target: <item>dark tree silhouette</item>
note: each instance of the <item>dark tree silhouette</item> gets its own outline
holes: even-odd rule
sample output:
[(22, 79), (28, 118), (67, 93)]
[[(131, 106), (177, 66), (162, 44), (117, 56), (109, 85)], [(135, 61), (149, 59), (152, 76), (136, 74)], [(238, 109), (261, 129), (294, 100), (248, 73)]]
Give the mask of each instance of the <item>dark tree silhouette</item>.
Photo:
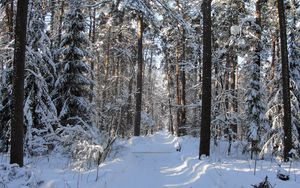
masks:
[(203, 155), (209, 156), (210, 154), (210, 135), (211, 129), (210, 131), (211, 119), (211, 69), (212, 63), (211, 40), (211, 23), (212, 25), (211, 16), (211, 0), (204, 0), (202, 5), (203, 19), (203, 75), (203, 82), (202, 89), (203, 93), (202, 97), (202, 101), (201, 124), (200, 143), (199, 156), (199, 160), (202, 154)]
[(280, 41), (281, 51), (282, 71), (282, 75), (283, 93), (284, 115), (284, 127), (283, 125), (284, 133), (284, 137), (283, 141), (284, 147), (284, 160), (287, 161), (289, 160), (289, 153), (292, 148), (292, 143), (291, 122), (291, 113), (290, 92), (289, 70), (288, 54), (287, 45), (286, 23), (285, 10), (284, 6), (284, 2), (283, 0), (279, 0), (277, 1), (278, 9), (278, 14), (280, 30)]
[(142, 43), (143, 37), (143, 16), (141, 12), (139, 15), (138, 13), (138, 63), (137, 78), (137, 82), (136, 105), (135, 115), (134, 130), (134, 136), (139, 136), (140, 134), (141, 112), (142, 104), (142, 93), (143, 77), (143, 73), (142, 75), (143, 69), (143, 41)]
[(24, 124), (23, 120), (24, 116), (23, 113), (24, 91), (24, 75), (25, 59), (26, 41), (27, 19), (28, 4), (28, 0), (18, 0), (17, 5), (17, 10), (15, 32), (15, 46), (14, 51), (13, 74), (13, 88), (12, 111), (13, 115), (11, 121), (11, 149), (10, 162), (11, 164), (16, 163), (22, 167), (23, 165), (23, 148)]

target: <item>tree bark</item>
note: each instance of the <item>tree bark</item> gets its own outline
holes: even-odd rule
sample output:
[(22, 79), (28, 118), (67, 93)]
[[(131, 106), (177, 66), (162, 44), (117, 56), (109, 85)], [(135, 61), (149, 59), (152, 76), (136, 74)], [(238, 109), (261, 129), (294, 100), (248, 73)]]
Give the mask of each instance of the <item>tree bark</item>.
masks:
[(135, 117), (134, 128), (134, 136), (139, 136), (140, 134), (141, 113), (142, 105), (142, 96), (143, 76), (143, 33), (143, 17), (142, 13), (139, 13), (138, 16), (138, 61), (137, 80), (137, 84), (136, 103)]
[[(185, 125), (186, 127), (186, 107), (185, 109), (186, 101), (185, 89), (186, 87), (186, 78), (185, 65), (181, 65), (181, 91), (181, 107), (180, 114), (181, 112), (180, 119), (180, 136), (182, 136), (186, 135), (186, 130), (187, 132)], [(182, 52), (181, 63), (185, 63), (186, 50), (186, 44), (185, 40), (186, 40), (185, 34), (185, 30), (183, 30), (182, 39)]]
[(284, 119), (283, 117), (284, 123), (283, 127), (284, 131), (284, 140), (283, 138), (284, 150), (283, 152), (284, 156), (284, 161), (288, 161), (289, 159), (289, 152), (290, 152), (292, 148), (292, 144), (291, 123), (291, 110), (290, 95), (290, 91), (289, 70), (289, 66), (288, 55), (287, 44), (286, 23), (285, 10), (284, 5), (284, 1), (282, 0), (278, 0), (277, 2), (279, 19), (280, 33), (281, 54), (282, 72), (283, 95), (284, 115)]
[(24, 125), (23, 119), (24, 117), (23, 111), (24, 93), (24, 78), (25, 58), (26, 42), (27, 20), (28, 4), (28, 0), (19, 0), (17, 3), (17, 10), (15, 32), (15, 46), (14, 51), (13, 74), (14, 75), (13, 82), (13, 91), (12, 108), (11, 131), (11, 149), (10, 162), (11, 164), (16, 163), (21, 167), (23, 166), (23, 147)]
[(201, 124), (200, 143), (199, 154), (199, 158), (200, 160), (202, 154), (203, 155), (209, 156), (210, 154), (210, 137), (211, 129), (210, 131), (211, 121), (211, 66), (212, 62), (211, 39), (211, 34), (212, 32), (211, 27), (212, 23), (211, 18), (211, 0), (204, 0), (202, 5), (203, 19), (203, 82), (202, 89), (203, 93), (202, 97), (202, 101)]
[(181, 99), (180, 84), (180, 76), (179, 59), (179, 51), (178, 46), (177, 44), (176, 51), (176, 74), (175, 72), (176, 78), (176, 106), (177, 104), (176, 113), (176, 124), (175, 131), (177, 136), (180, 136), (180, 132), (179, 130), (181, 126), (181, 106), (180, 108), (181, 103)]
[[(94, 13), (90, 12), (91, 15), (90, 16), (91, 21), (90, 22), (90, 26), (91, 24), (89, 33), (90, 35), (90, 39), (93, 45), (95, 44), (96, 40), (96, 35), (95, 37), (96, 33), (95, 29), (96, 19), (96, 7), (95, 9), (94, 7), (93, 12)], [(94, 73), (95, 66), (94, 59), (92, 59), (91, 62), (91, 79), (94, 81), (95, 78)], [(93, 102), (93, 98), (94, 84), (91, 84), (90, 87), (91, 92), (92, 90), (92, 94), (90, 96), (90, 101)]]
[[(50, 29), (51, 39), (53, 39), (53, 37), (55, 28), (54, 24), (55, 25), (56, 9), (56, 0), (51, 0), (50, 3), (50, 10), (51, 14), (50, 21)], [(51, 48), (52, 50), (54, 43), (53, 45), (53, 40), (51, 40)]]
[(7, 19), (8, 32), (11, 38), (13, 37), (13, 30), (14, 22), (13, 24), (14, 12), (14, 0), (11, 0), (7, 2), (5, 6), (6, 17)]
[(174, 132), (173, 119), (172, 111), (172, 107), (171, 100), (172, 96), (171, 91), (172, 85), (173, 87), (172, 80), (171, 71), (172, 71), (170, 66), (171, 66), (169, 62), (168, 56), (166, 54), (167, 70), (167, 83), (168, 95), (168, 99), (169, 115), (169, 130), (173, 136)]
[(63, 0), (61, 0), (60, 13), (59, 18), (59, 22), (58, 33), (57, 46), (59, 47), (61, 42), (62, 34), (63, 21), (64, 15), (65, 1)]

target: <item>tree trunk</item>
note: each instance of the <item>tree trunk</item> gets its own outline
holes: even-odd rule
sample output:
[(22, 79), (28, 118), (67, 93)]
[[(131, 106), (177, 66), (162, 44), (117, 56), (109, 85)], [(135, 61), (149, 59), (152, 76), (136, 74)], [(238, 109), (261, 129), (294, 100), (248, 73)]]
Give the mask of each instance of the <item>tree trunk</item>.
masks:
[(290, 152), (292, 148), (292, 144), (291, 123), (291, 113), (290, 92), (289, 70), (288, 54), (287, 45), (286, 23), (284, 3), (284, 1), (283, 0), (279, 0), (277, 1), (278, 9), (279, 20), (280, 30), (280, 38), (282, 69), (283, 98), (284, 110), (284, 127), (283, 125), (284, 133), (284, 152), (283, 150), (284, 157), (284, 161), (288, 161), (289, 159), (289, 152)]
[(142, 13), (139, 13), (138, 16), (138, 61), (137, 80), (137, 84), (136, 103), (135, 119), (134, 126), (134, 136), (139, 136), (140, 134), (141, 113), (142, 105), (142, 96), (143, 76), (143, 33), (143, 17)]
[(149, 103), (149, 108), (150, 108), (149, 110), (152, 118), (153, 117), (154, 117), (153, 101), (152, 99), (153, 95), (152, 90), (153, 92), (153, 81), (152, 77), (153, 61), (153, 49), (149, 49), (151, 50), (150, 55), (150, 60), (148, 70), (148, 93), (147, 91), (148, 96), (147, 96)]
[(14, 0), (11, 0), (7, 2), (5, 6), (6, 18), (7, 18), (6, 22), (7, 21), (8, 32), (10, 37), (12, 38), (13, 36), (13, 31), (14, 21), (13, 23), (14, 19), (13, 20), (14, 16)]
[[(255, 15), (256, 23), (259, 28), (257, 29), (256, 30), (256, 35), (257, 39), (254, 53), (253, 61), (255, 68), (252, 77), (253, 81), (256, 83), (257, 87), (252, 88), (258, 93), (254, 100), (256, 100), (258, 104), (259, 103), (261, 102), (260, 89), (260, 77), (261, 57), (261, 16), (262, 0), (256, 0), (256, 11)], [(256, 114), (251, 115), (257, 117), (256, 121), (257, 127), (257, 135), (256, 139), (251, 138), (251, 159), (253, 159), (253, 154), (257, 155), (259, 139), (260, 137), (260, 117), (261, 110), (256, 110)]]
[(173, 136), (174, 132), (173, 119), (172, 111), (171, 98), (172, 98), (171, 89), (173, 85), (172, 82), (171, 72), (171, 68), (169, 64), (169, 60), (167, 55), (166, 54), (167, 70), (167, 79), (168, 99), (169, 115), (169, 130)]
[(181, 126), (181, 106), (180, 108), (181, 102), (180, 104), (181, 100), (180, 83), (180, 76), (179, 59), (179, 53), (178, 46), (177, 44), (176, 51), (176, 74), (175, 72), (176, 78), (176, 106), (177, 104), (176, 111), (176, 124), (175, 131), (177, 136), (180, 136), (180, 132), (179, 130)]
[[(181, 112), (180, 119), (180, 136), (182, 136), (186, 135), (186, 130), (187, 132), (185, 125), (186, 127), (186, 107), (185, 109), (186, 101), (185, 89), (186, 87), (186, 78), (185, 65), (181, 65), (181, 91), (181, 107), (180, 114)], [(185, 58), (186, 54), (185, 50), (186, 48), (185, 39), (186, 41), (185, 32), (183, 29), (182, 40), (182, 53), (181, 64), (184, 63), (185, 63)]]
[(59, 47), (61, 42), (62, 32), (63, 21), (64, 15), (65, 1), (63, 0), (61, 2), (60, 10), (59, 21), (58, 33), (57, 46)]
[(129, 130), (132, 125), (132, 103), (131, 105), (132, 101), (132, 95), (131, 97), (132, 93), (133, 77), (130, 77), (129, 83), (128, 86), (128, 92), (129, 90), (127, 102), (128, 103), (127, 107), (126, 111), (127, 109), (126, 125), (126, 129)]
[(111, 27), (109, 26), (107, 35), (107, 39), (106, 43), (107, 42), (105, 51), (104, 64), (104, 80), (103, 85), (104, 83), (104, 88), (102, 96), (103, 100), (103, 103), (104, 105), (107, 98), (107, 93), (108, 93), (107, 89), (107, 85), (109, 73), (110, 58), (111, 54), (110, 50), (111, 42)]
[(203, 19), (203, 78), (202, 93), (203, 91), (202, 100), (201, 125), (200, 142), (199, 154), (199, 158), (200, 160), (202, 154), (203, 155), (209, 156), (210, 154), (210, 135), (211, 129), (210, 131), (211, 121), (211, 65), (212, 61), (211, 40), (211, 24), (212, 26), (211, 19), (211, 0), (204, 0), (202, 5)]
[(13, 74), (14, 78), (13, 79), (13, 89), (12, 108), (11, 131), (11, 149), (10, 162), (11, 164), (16, 163), (21, 167), (23, 166), (23, 147), (24, 125), (23, 121), (24, 115), (23, 109), (24, 95), (24, 76), (25, 60), (26, 42), (27, 20), (28, 4), (28, 0), (19, 0), (17, 3), (16, 28), (15, 26), (15, 44), (14, 53)]
[[(96, 23), (96, 10), (94, 7), (93, 12), (92, 14), (91, 10), (89, 10), (90, 12), (90, 29), (89, 31), (90, 39), (93, 45), (95, 44), (96, 40), (95, 21)], [(91, 79), (94, 81), (95, 78), (94, 73), (95, 66), (94, 59), (92, 59), (91, 62)], [(90, 86), (90, 90), (93, 92), (94, 90), (94, 84), (91, 84)], [(93, 102), (93, 93), (90, 96), (90, 101)]]
[[(50, 5), (51, 16), (50, 19), (50, 35), (51, 39), (53, 39), (53, 35), (55, 28), (54, 26), (55, 24), (56, 8), (56, 0), (51, 0)], [(53, 45), (53, 40), (51, 40), (51, 48), (52, 50), (54, 43)]]

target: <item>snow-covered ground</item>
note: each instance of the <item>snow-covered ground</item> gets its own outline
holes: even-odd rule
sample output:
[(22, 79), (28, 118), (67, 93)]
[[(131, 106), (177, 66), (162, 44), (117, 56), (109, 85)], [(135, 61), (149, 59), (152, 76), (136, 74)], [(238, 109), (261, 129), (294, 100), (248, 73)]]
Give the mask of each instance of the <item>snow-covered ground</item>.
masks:
[[(300, 166), (299, 162), (294, 162), (289, 170), (289, 164), (282, 165), (290, 174), (290, 181), (285, 181), (279, 180), (276, 176), (278, 165), (275, 161), (259, 160), (257, 164), (256, 174), (254, 176), (254, 161), (247, 160), (245, 156), (234, 155), (228, 158), (225, 153), (226, 147), (218, 147), (212, 148), (213, 154), (211, 158), (199, 160), (197, 155), (199, 146), (198, 139), (189, 137), (184, 137), (179, 139), (170, 135), (166, 131), (161, 131), (151, 136), (143, 137), (135, 137), (127, 141), (123, 140), (118, 140), (114, 146), (114, 150), (108, 160), (98, 168), (98, 179), (96, 167), (90, 170), (77, 169), (71, 168), (72, 160), (59, 155), (53, 155), (46, 157), (37, 157), (26, 161), (26, 167), (21, 169), (7, 165), (0, 166), (0, 187), (16, 188), (20, 187), (63, 188), (157, 188), (169, 187), (184, 188), (234, 188), (249, 187), (260, 182), (267, 176), (271, 184), (277, 188), (295, 188), (300, 187)], [(8, 163), (8, 157), (4, 155), (0, 155), (0, 164)], [(181, 152), (176, 151), (175, 146), (179, 141), (182, 147)]]

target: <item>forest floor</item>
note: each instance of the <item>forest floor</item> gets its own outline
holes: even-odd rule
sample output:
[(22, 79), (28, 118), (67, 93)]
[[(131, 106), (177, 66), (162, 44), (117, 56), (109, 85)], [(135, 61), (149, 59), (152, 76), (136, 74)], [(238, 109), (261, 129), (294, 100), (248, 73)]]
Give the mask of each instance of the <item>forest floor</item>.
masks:
[[(240, 154), (233, 148), (232, 152), (236, 153), (231, 156), (227, 156), (226, 151), (226, 144), (212, 147), (212, 157), (198, 160), (198, 152), (199, 142), (198, 138), (186, 137), (179, 138), (172, 136), (164, 131), (162, 131), (150, 136), (135, 137), (128, 140), (117, 140), (111, 155), (98, 169), (96, 167), (89, 170), (80, 169), (72, 167), (72, 160), (60, 155), (52, 155), (45, 157), (37, 157), (33, 159), (27, 159), (25, 168), (20, 169), (8, 172), (0, 165), (0, 187), (18, 188), (19, 187), (64, 188), (83, 188), (87, 187), (92, 188), (161, 188), (165, 187), (184, 188), (236, 188), (249, 187), (263, 181), (266, 176), (273, 187), (280, 188), (293, 188), (300, 187), (300, 162), (293, 162), (290, 169), (290, 164), (282, 164), (283, 168), (288, 171), (290, 177), (290, 181), (285, 181), (279, 180), (276, 176), (278, 168), (278, 163), (274, 160), (258, 160), (256, 166), (256, 172), (254, 175), (254, 168), (255, 164), (253, 160), (248, 160), (247, 157)], [(0, 164), (3, 164), (8, 160), (6, 155), (0, 155)], [(179, 141), (182, 147), (180, 152), (176, 151), (175, 146)]]

